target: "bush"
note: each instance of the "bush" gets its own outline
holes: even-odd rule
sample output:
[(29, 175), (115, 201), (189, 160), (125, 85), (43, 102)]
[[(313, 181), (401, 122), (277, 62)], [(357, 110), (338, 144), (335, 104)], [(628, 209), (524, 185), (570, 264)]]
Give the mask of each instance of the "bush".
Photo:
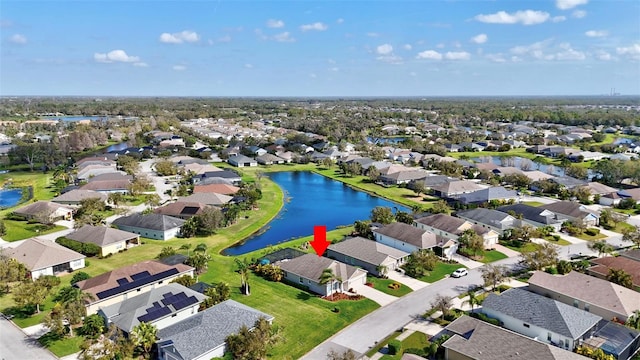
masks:
[(387, 346), (388, 348), (388, 354), (391, 355), (401, 354), (402, 352), (402, 342), (396, 339), (392, 339), (394, 340), (390, 340)]
[(65, 247), (82, 254), (86, 256), (90, 257), (98, 255), (101, 251), (100, 247), (94, 244), (90, 243), (86, 244), (64, 237), (58, 237), (55, 242)]
[(70, 281), (70, 284), (73, 284), (80, 281), (85, 280), (90, 278), (91, 276), (85, 272), (79, 271), (81, 272), (76, 272), (73, 276)]
[(498, 326), (500, 326), (500, 321), (496, 319), (488, 317), (488, 316), (483, 313), (479, 312), (473, 312), (469, 314), (470, 316), (485, 322)]
[(596, 228), (589, 228), (584, 232), (588, 235), (591, 236), (595, 236), (599, 234), (600, 232), (600, 230)]
[(550, 274), (554, 275), (558, 274), (558, 271), (556, 267), (554, 266), (553, 266), (546, 268), (545, 271), (546, 272)]

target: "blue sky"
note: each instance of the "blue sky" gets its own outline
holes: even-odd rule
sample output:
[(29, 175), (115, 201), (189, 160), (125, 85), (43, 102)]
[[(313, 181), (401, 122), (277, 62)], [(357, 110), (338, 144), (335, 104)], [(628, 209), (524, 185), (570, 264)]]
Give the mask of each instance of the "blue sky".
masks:
[(623, 94), (640, 94), (640, 2), (633, 0), (511, 0), (324, 1), (55, 1), (3, 0), (0, 6), (0, 95), (175, 96), (453, 96), (490, 95), (596, 95), (609, 93), (611, 88)]

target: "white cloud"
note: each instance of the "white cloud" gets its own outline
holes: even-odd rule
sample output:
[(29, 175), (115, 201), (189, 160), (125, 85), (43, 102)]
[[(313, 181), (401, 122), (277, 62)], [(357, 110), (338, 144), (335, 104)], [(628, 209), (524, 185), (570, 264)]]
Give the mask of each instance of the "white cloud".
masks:
[(616, 48), (616, 50), (617, 54), (626, 56), (634, 60), (640, 60), (640, 43), (636, 43), (626, 47), (620, 47)]
[(506, 62), (506, 60), (502, 54), (487, 54), (485, 57), (491, 61), (501, 63)]
[(247, 64), (244, 64), (244, 67), (248, 69), (254, 68), (253, 67), (253, 65), (249, 63), (245, 63)]
[(408, 44), (404, 44), (406, 45), (403, 45), (403, 49), (408, 50), (412, 50), (412, 45)]
[(558, 46), (563, 50), (556, 53), (554, 57), (558, 60), (582, 60), (586, 59), (586, 55), (583, 52), (573, 49), (569, 43), (563, 43)]
[(572, 48), (571, 43), (561, 43), (555, 46), (552, 46), (553, 41), (550, 39), (549, 39), (528, 45), (514, 47), (510, 49), (510, 53), (517, 55), (519, 60), (525, 57), (529, 57), (538, 60), (552, 61), (553, 60), (563, 61), (580, 60), (585, 60), (587, 56), (584, 52)]
[(609, 61), (613, 59), (613, 57), (608, 52), (601, 50), (600, 50), (596, 52), (596, 57), (600, 60), (605, 61)]
[(174, 44), (178, 44), (186, 42), (191, 43), (196, 42), (200, 40), (200, 36), (194, 31), (185, 30), (177, 33), (162, 33), (159, 38), (160, 42)]
[(376, 59), (380, 61), (385, 62), (392, 64), (402, 64), (403, 62), (403, 58), (399, 56), (393, 54), (390, 54), (386, 55), (382, 55), (377, 57)]
[(573, 8), (577, 6), (587, 4), (589, 0), (556, 0), (556, 7), (562, 10), (565, 10)]
[(488, 40), (488, 36), (487, 35), (483, 33), (484, 34), (479, 34), (470, 39), (472, 40), (471, 41), (477, 44), (482, 44), (484, 43)]
[(148, 67), (148, 64), (144, 62), (137, 62), (133, 64), (133, 66), (140, 67)]
[(101, 63), (111, 63), (116, 62), (135, 63), (140, 62), (140, 58), (136, 56), (128, 56), (124, 50), (113, 50), (107, 53), (94, 53), (94, 60)]
[(492, 14), (482, 14), (475, 16), (476, 20), (484, 23), (501, 24), (515, 24), (532, 25), (546, 22), (550, 17), (549, 13), (541, 11), (527, 10), (522, 11), (517, 11), (514, 13), (509, 13), (502, 11)]
[(27, 42), (27, 37), (21, 34), (13, 34), (9, 39), (10, 42), (17, 44), (26, 44)]
[(553, 23), (557, 23), (565, 21), (567, 19), (566, 16), (556, 16), (551, 19), (551, 20)]
[(585, 35), (589, 37), (604, 37), (608, 36), (608, 32), (604, 30), (590, 30), (585, 32)]
[(267, 27), (272, 28), (281, 28), (285, 26), (285, 24), (282, 20), (270, 19), (269, 19), (266, 24)]
[(582, 10), (574, 10), (571, 16), (575, 18), (582, 18), (586, 17), (587, 13), (586, 11)]
[(469, 60), (470, 58), (470, 53), (463, 51), (461, 52), (448, 52), (445, 54), (445, 58), (449, 60)]
[(278, 42), (294, 42), (295, 40), (291, 35), (289, 32), (282, 32), (284, 33), (280, 33), (273, 36), (273, 40), (277, 41)]
[(176, 71), (183, 71), (187, 69), (187, 67), (183, 65), (175, 65), (171, 68)]
[(336, 23), (340, 24), (344, 23), (344, 19), (340, 18), (339, 17), (336, 21)]
[(303, 31), (312, 31), (310, 30), (319, 31), (324, 31), (328, 29), (327, 25), (321, 22), (314, 22), (316, 23), (302, 25), (300, 28)]
[(382, 44), (376, 48), (376, 53), (382, 55), (387, 55), (392, 53), (393, 52), (393, 48), (392, 45), (388, 44)]
[(443, 56), (442, 54), (436, 51), (432, 50), (428, 50), (418, 53), (418, 54), (416, 58), (419, 59), (442, 60)]

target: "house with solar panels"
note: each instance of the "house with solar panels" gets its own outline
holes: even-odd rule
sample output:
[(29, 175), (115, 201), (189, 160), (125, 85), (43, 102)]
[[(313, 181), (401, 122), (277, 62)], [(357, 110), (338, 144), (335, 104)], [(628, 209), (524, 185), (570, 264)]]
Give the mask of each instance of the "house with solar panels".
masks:
[(183, 264), (168, 265), (158, 261), (150, 260), (124, 267), (102, 274), (92, 278), (75, 283), (74, 286), (87, 293), (93, 295), (93, 299), (86, 304), (87, 311), (87, 315), (95, 314), (101, 308), (118, 303), (143, 294), (152, 290), (164, 287), (176, 278), (186, 275), (194, 276), (194, 268), (190, 266)]
[(101, 307), (98, 312), (105, 320), (107, 326), (113, 324), (124, 332), (128, 334), (142, 321), (153, 325), (158, 329), (162, 329), (187, 318), (197, 313), (200, 303), (204, 301), (207, 296), (177, 283), (171, 283), (164, 286), (153, 289), (142, 294), (112, 305)]

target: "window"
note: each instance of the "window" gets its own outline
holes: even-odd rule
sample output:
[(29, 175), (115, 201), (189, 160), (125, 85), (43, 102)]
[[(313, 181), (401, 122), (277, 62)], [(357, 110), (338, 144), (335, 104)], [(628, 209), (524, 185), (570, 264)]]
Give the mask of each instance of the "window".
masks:
[(178, 314), (173, 314), (172, 317), (176, 317), (177, 315)]
[(585, 302), (584, 309), (585, 311), (590, 312), (590, 305), (586, 303)]
[(547, 340), (550, 341), (552, 340), (552, 335), (549, 331), (547, 335)]
[(158, 284), (161, 284), (165, 281), (159, 281)]
[(574, 300), (573, 302), (573, 306), (577, 308), (579, 308), (579, 302), (578, 300)]
[(564, 347), (564, 343), (563, 340), (560, 340), (559, 345), (559, 347)]
[(530, 325), (525, 323), (523, 323), (523, 326), (526, 328), (530, 328)]
[(141, 290), (141, 288), (137, 289), (137, 292), (140, 292)]
[(304, 281), (303, 277), (300, 277), (299, 282), (301, 283), (305, 282)]

